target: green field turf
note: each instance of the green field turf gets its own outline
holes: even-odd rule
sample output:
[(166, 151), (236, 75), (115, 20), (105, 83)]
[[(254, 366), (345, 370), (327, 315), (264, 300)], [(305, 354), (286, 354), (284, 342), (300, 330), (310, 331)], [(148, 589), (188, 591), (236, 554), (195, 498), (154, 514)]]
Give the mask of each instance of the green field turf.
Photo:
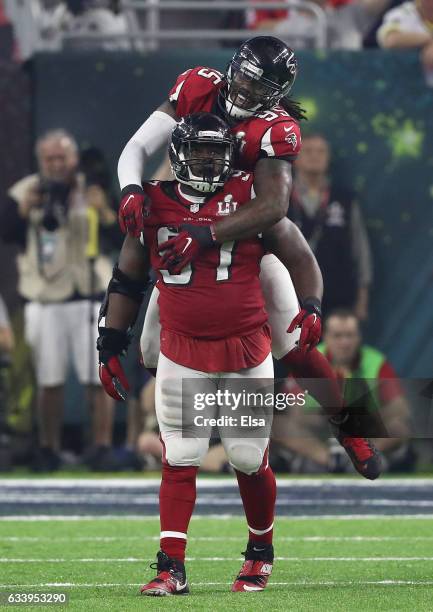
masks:
[[(190, 597), (144, 598), (137, 595), (139, 584), (153, 577), (154, 573), (148, 566), (158, 549), (158, 519), (151, 518), (134, 520), (119, 519), (34, 521), (0, 521), (0, 591), (38, 592), (67, 591), (71, 600), (67, 607), (56, 605), (49, 608), (87, 611), (110, 610), (118, 612), (141, 610), (252, 611), (258, 610), (329, 611), (433, 611), (433, 519), (390, 518), (342, 520), (293, 520), (285, 518), (277, 521), (275, 532), (275, 550), (277, 558), (268, 590), (261, 593), (233, 594), (229, 592), (231, 582), (241, 564), (241, 552), (245, 546), (246, 534), (244, 521), (238, 518), (219, 520), (211, 518), (195, 518), (191, 524), (187, 566), (191, 589)], [(25, 610), (41, 610), (42, 606), (25, 606)], [(12, 610), (24, 606), (7, 606)]]

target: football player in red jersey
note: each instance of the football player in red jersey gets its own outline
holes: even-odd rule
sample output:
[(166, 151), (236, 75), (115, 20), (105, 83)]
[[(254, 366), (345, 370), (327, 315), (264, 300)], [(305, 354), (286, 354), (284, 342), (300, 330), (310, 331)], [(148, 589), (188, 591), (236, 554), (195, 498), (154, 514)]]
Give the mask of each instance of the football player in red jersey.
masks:
[[(101, 382), (108, 393), (117, 399), (125, 398), (127, 382), (118, 358), (129, 343), (128, 330), (135, 320), (144, 290), (149, 260), (158, 277), (161, 330), (161, 348), (156, 379), (156, 411), (164, 450), (160, 496), (160, 550), (157, 555), (157, 576), (141, 588), (141, 594), (153, 596), (187, 594), (188, 586), (184, 563), (188, 525), (195, 505), (197, 470), (208, 447), (212, 424), (204, 419), (223, 416), (220, 406), (210, 402), (207, 412), (195, 412), (196, 400), (234, 389), (235, 382), (243, 382), (237, 389), (257, 393), (274, 379), (270, 335), (260, 280), (260, 261), (266, 249), (273, 250), (296, 277), (303, 279), (298, 289), (301, 295), (320, 301), (323, 289), (321, 275), (313, 254), (298, 229), (286, 218), (262, 235), (243, 240), (216, 244), (176, 275), (161, 267), (160, 245), (185, 222), (199, 228), (216, 221), (221, 210), (242, 208), (251, 197), (253, 178), (251, 173), (232, 170), (234, 139), (226, 124), (213, 114), (199, 113), (182, 118), (172, 134), (170, 155), (177, 181), (149, 182), (143, 185), (146, 205), (141, 239), (127, 235), (100, 314), (98, 343)], [(248, 423), (246, 430), (238, 411), (231, 411), (232, 420), (220, 433), (228, 458), (236, 473), (248, 525), (249, 538), (242, 567), (232, 586), (232, 591), (260, 591), (266, 587), (273, 565), (272, 539), (276, 491), (275, 478), (268, 462), (268, 446), (272, 415), (265, 415), (262, 423)], [(244, 406), (248, 415), (258, 415), (253, 407)]]
[[(243, 43), (233, 57), (224, 75), (211, 68), (197, 67), (181, 73), (169, 94), (169, 98), (144, 123), (128, 142), (119, 159), (118, 172), (122, 193), (119, 218), (122, 229), (138, 237), (143, 226), (142, 212), (144, 196), (141, 180), (143, 166), (148, 158), (165, 143), (176, 120), (190, 113), (202, 111), (214, 112), (227, 120), (239, 143), (235, 168), (254, 172), (254, 193), (247, 204), (222, 216), (218, 221), (198, 228), (190, 223), (183, 223), (178, 234), (160, 246), (165, 249), (164, 266), (178, 273), (201, 253), (216, 244), (252, 237), (269, 228), (286, 215), (291, 187), (291, 163), (295, 160), (301, 146), (301, 137), (298, 122), (303, 116), (298, 104), (288, 97), (296, 76), (297, 64), (294, 52), (278, 38), (260, 35)], [(367, 439), (349, 436), (343, 425), (348, 419), (336, 377), (326, 360), (315, 348), (321, 336), (321, 320), (320, 305), (316, 301), (304, 300), (300, 309), (290, 276), (273, 254), (263, 258), (261, 266), (261, 280), (272, 332), (272, 353), (295, 377), (315, 379), (313, 394), (334, 422), (336, 436), (349, 455), (356, 469), (366, 478), (375, 479), (380, 475), (380, 458)], [(145, 366), (154, 370), (159, 352), (157, 294), (156, 289), (149, 305), (143, 330), (143, 355)]]

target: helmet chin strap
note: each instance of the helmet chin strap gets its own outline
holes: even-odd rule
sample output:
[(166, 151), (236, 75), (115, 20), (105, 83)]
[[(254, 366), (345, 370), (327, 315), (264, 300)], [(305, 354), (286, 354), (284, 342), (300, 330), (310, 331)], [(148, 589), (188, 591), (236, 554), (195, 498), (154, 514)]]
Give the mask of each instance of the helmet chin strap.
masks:
[(195, 177), (190, 171), (191, 178), (187, 180), (179, 177), (176, 177), (179, 182), (189, 186), (196, 191), (202, 193), (209, 193), (213, 192), (217, 190), (219, 186), (216, 182), (213, 183), (209, 183), (200, 179), (199, 177)]

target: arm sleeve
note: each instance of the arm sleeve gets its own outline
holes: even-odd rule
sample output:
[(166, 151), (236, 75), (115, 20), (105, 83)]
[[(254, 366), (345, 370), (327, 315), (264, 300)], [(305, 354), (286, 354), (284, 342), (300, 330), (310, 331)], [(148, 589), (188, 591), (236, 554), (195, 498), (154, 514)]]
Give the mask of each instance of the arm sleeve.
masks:
[(355, 202), (353, 202), (352, 209), (351, 227), (352, 241), (352, 254), (355, 260), (358, 264), (358, 286), (366, 286), (371, 284), (373, 274), (372, 269), (372, 260), (369, 242), (359, 205)]
[(134, 184), (141, 186), (143, 169), (146, 161), (151, 156), (164, 145), (167, 145), (169, 136), (176, 123), (175, 119), (166, 113), (161, 111), (154, 111), (127, 143), (120, 156), (118, 164), (118, 177), (121, 190), (128, 185)]

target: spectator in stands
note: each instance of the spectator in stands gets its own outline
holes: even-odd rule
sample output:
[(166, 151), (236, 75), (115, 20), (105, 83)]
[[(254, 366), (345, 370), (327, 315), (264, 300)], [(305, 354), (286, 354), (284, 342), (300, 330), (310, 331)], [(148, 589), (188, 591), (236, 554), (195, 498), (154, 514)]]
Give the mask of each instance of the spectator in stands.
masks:
[[(132, 48), (129, 40), (120, 37), (128, 34), (129, 30), (128, 23), (125, 16), (121, 13), (115, 14), (112, 9), (113, 2), (110, 0), (65, 0), (68, 7), (69, 17), (65, 30), (65, 34), (79, 35), (79, 39), (70, 39), (65, 46), (77, 48), (96, 49), (96, 48), (111, 51), (127, 50)], [(105, 38), (97, 40), (90, 37), (97, 33)]]
[(33, 353), (39, 393), (38, 409), (39, 423), (39, 448), (33, 467), (41, 471), (58, 469), (60, 465), (61, 431), (64, 386), (70, 360), (74, 362), (77, 375), (93, 400), (93, 450), (88, 463), (97, 470), (109, 465), (112, 432), (113, 405), (100, 386), (95, 345), (97, 334), (96, 322), (101, 298), (111, 274), (111, 261), (94, 251), (95, 243), (91, 238), (99, 220), (100, 233), (111, 232), (116, 223), (116, 215), (110, 207), (106, 193), (96, 184), (87, 184), (84, 175), (78, 171), (78, 149), (74, 138), (64, 130), (54, 130), (40, 137), (35, 145), (39, 170), (37, 174), (27, 176), (12, 186), (1, 211), (0, 232), (4, 240), (17, 243), (22, 247), (18, 257), (19, 293), (25, 301), (25, 333)]
[[(361, 49), (363, 37), (371, 28), (375, 20), (389, 5), (391, 0), (310, 0), (324, 11), (327, 24), (326, 32), (327, 46), (334, 49)], [(250, 9), (247, 13), (247, 24), (252, 29), (273, 30), (276, 36), (289, 41), (291, 46), (295, 48), (306, 48), (314, 46), (314, 39), (318, 31), (318, 25), (312, 11), (301, 7), (294, 9)]]
[[(336, 310), (328, 315), (325, 321), (323, 341), (318, 347), (325, 355), (342, 381), (346, 401), (349, 406), (364, 408), (372, 418), (371, 423), (364, 421), (370, 429), (372, 441), (385, 458), (388, 469), (395, 471), (410, 471), (414, 469), (415, 458), (408, 442), (410, 431), (410, 412), (408, 403), (395, 371), (384, 355), (376, 349), (362, 343), (359, 321), (350, 310)], [(288, 415), (277, 415), (274, 424), (273, 441), (284, 446), (317, 466), (337, 472), (344, 467), (339, 450), (328, 444), (320, 435), (326, 428), (323, 416), (315, 409), (309, 412), (305, 408), (296, 406)], [(285, 430), (290, 433), (284, 443)], [(379, 434), (386, 437), (374, 437)]]
[[(85, 49), (123, 50), (131, 48), (130, 41), (118, 37), (128, 34), (129, 28), (125, 15), (118, 11), (118, 2), (111, 0), (65, 0), (46, 6), (41, 5), (36, 13), (36, 23), (39, 29), (39, 41), (37, 45), (38, 49), (49, 50), (57, 50), (63, 47)], [(93, 38), (93, 34), (100, 34), (103, 38)], [(69, 34), (74, 37), (68, 38)]]
[(367, 319), (369, 288), (372, 277), (372, 268), (369, 244), (360, 209), (351, 194), (339, 189), (329, 175), (330, 153), (329, 145), (325, 138), (317, 133), (303, 137), (303, 146), (295, 165), (295, 175), (288, 215), (300, 228), (315, 254), (323, 274), (324, 284), (324, 298), (322, 304), (324, 313), (336, 308), (342, 307), (353, 308), (360, 320)]
[(426, 74), (428, 84), (433, 87), (433, 0), (419, 0), (415, 1), (408, 1), (392, 9), (385, 14), (382, 24), (378, 31), (377, 35), (378, 41), (381, 47), (389, 49), (404, 49), (417, 48), (421, 50), (420, 58)]

